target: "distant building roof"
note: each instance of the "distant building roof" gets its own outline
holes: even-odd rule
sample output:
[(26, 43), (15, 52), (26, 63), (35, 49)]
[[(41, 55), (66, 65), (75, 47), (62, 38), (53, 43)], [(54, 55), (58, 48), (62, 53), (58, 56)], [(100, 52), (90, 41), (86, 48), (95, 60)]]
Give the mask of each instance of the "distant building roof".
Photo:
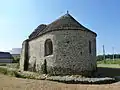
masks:
[(43, 24), (38, 26), (34, 31), (35, 32), (31, 32), (33, 33), (29, 36), (29, 39), (35, 38), (47, 32), (53, 31), (56, 30), (67, 30), (65, 29), (70, 30), (76, 30), (81, 29), (82, 30), (86, 30), (90, 32), (91, 32), (96, 35), (97, 34), (92, 31), (88, 29), (82, 25), (77, 21), (68, 13), (64, 15), (50, 24), (49, 25), (45, 25)]
[(21, 52), (21, 48), (12, 48), (12, 50), (10, 50), (10, 53), (13, 54), (20, 54)]
[(13, 58), (14, 57), (20, 57), (20, 54), (11, 54)]
[(13, 58), (11, 54), (8, 52), (0, 52), (0, 59), (12, 59)]

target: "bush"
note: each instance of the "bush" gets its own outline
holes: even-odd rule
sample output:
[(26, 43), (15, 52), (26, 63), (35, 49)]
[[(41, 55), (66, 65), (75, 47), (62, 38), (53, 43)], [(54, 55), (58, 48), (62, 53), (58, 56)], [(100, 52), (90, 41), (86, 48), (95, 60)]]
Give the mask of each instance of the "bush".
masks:
[(19, 63), (20, 59), (20, 57), (14, 57), (13, 63)]
[(11, 64), (6, 64), (6, 65), (8, 68), (12, 68), (19, 69), (19, 63), (9, 63)]
[(100, 55), (96, 57), (97, 61), (101, 61), (105, 59), (102, 57), (104, 56)]

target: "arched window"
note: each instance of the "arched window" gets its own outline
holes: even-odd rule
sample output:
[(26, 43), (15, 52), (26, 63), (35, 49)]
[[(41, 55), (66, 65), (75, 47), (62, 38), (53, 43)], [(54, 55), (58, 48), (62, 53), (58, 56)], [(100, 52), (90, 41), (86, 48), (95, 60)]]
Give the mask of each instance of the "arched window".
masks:
[(44, 44), (45, 50), (45, 54), (44, 55), (46, 56), (54, 54), (53, 53), (53, 45), (51, 40), (49, 39), (48, 38), (45, 42), (45, 46)]
[(89, 51), (90, 55), (92, 51), (91, 48), (92, 50), (91, 45), (91, 41), (89, 41)]

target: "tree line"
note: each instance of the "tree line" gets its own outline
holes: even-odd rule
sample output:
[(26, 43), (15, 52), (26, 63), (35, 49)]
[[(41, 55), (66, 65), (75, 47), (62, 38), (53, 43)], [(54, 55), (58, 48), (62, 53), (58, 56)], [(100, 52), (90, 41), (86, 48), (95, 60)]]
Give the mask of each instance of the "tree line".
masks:
[[(107, 54), (106, 56), (105, 54), (105, 59), (113, 59), (114, 56), (114, 59), (120, 59), (120, 54), (113, 54), (115, 55), (111, 54)], [(104, 56), (102, 55), (98, 55), (97, 57), (97, 61), (99, 61), (104, 60)]]

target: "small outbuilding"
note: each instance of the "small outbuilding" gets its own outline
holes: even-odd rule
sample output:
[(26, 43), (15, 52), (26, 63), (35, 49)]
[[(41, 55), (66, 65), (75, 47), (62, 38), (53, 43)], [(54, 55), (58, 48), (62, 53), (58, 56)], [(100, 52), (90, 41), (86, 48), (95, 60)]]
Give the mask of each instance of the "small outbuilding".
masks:
[(0, 63), (12, 63), (13, 62), (13, 58), (11, 54), (8, 52), (0, 52)]
[(96, 69), (96, 38), (97, 34), (94, 32), (88, 29), (82, 25), (77, 21), (68, 13), (59, 18), (53, 22), (47, 25), (43, 24), (39, 25), (30, 35), (29, 38), (24, 41), (22, 45), (22, 50), (20, 62), (20, 69), (23, 70), (33, 71), (36, 72), (49, 74), (56, 75), (78, 74), (85, 75), (92, 74)]

